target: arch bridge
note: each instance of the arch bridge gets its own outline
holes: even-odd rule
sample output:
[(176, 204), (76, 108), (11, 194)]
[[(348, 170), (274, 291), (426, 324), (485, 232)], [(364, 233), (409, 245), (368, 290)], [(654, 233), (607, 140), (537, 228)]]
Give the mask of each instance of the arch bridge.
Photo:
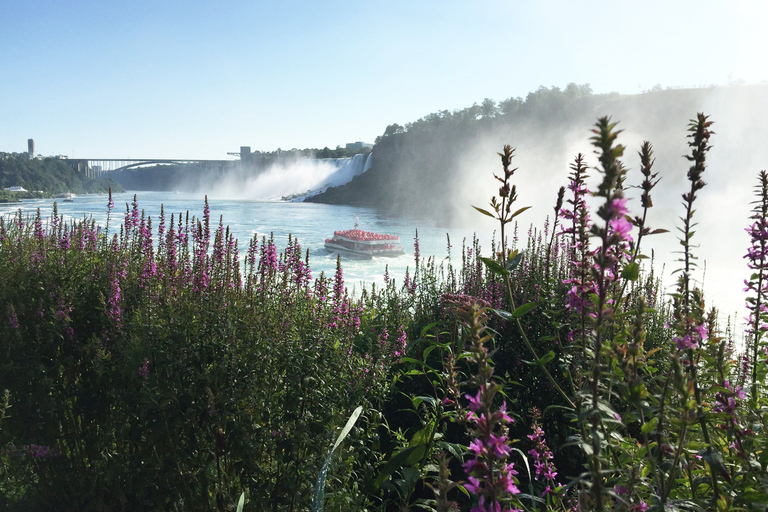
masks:
[(81, 158), (83, 159), (68, 159), (67, 161), (76, 171), (84, 174), (90, 178), (97, 178), (106, 173), (148, 166), (163, 165), (186, 164), (217, 164), (230, 163), (233, 161), (227, 160), (208, 160), (186, 159), (137, 159), (123, 158), (101, 159)]

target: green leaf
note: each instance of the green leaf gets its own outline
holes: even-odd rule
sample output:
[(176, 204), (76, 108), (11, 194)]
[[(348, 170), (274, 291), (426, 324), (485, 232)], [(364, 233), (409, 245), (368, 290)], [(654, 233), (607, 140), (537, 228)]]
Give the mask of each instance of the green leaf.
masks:
[(434, 397), (428, 396), (417, 396), (412, 398), (412, 401), (414, 408), (418, 408), (419, 405), (423, 402), (428, 403), (434, 409), (437, 403)]
[(632, 281), (634, 281), (638, 278), (639, 274), (640, 266), (638, 262), (634, 261), (623, 268), (621, 274), (622, 278)]
[(510, 216), (510, 219), (514, 218), (532, 207), (528, 206), (519, 209)]
[(411, 439), (409, 446), (414, 447), (424, 445), (426, 445), (430, 439), (434, 424), (430, 422), (430, 423), (423, 428), (416, 432)]
[(523, 257), (523, 253), (516, 253), (507, 263), (507, 267), (506, 265), (507, 270), (511, 272), (517, 268), (521, 262)]
[(379, 475), (375, 480), (374, 485), (376, 488), (380, 487), (389, 476), (394, 472), (404, 466), (409, 459), (414, 453), (418, 449), (424, 450), (426, 448), (422, 445), (420, 446), (408, 447), (394, 455), (386, 464)]
[(492, 273), (499, 275), (502, 275), (506, 276), (510, 273), (500, 264), (494, 260), (490, 258), (480, 257), (479, 259), (485, 264)]
[(492, 309), (492, 311), (498, 315), (501, 318), (506, 321), (510, 321), (514, 318), (511, 314), (510, 312), (504, 310), (496, 309)]
[(521, 317), (536, 306), (538, 304), (534, 302), (530, 302), (517, 307), (511, 314), (512, 318), (517, 318)]
[(555, 358), (555, 354), (554, 351), (549, 351), (549, 352), (540, 358), (539, 363), (542, 365), (546, 364), (550, 362)]
[(437, 344), (433, 344), (426, 348), (423, 352), (422, 356), (425, 361), (429, 355), (434, 349), (439, 348), (441, 347)]
[(472, 207), (482, 214), (483, 214), (494, 219), (496, 219), (495, 215), (492, 214), (486, 210), (483, 209), (475, 206)]
[(420, 335), (420, 338), (426, 338), (426, 337), (430, 330), (441, 323), (443, 323), (439, 321), (437, 321), (429, 324), (422, 328)]
[(421, 445), (414, 446), (415, 449), (410, 455), (405, 462), (405, 466), (411, 466), (415, 465), (419, 463), (423, 457), (428, 447), (424, 444), (419, 444)]
[(322, 512), (324, 503), (324, 491), (327, 472), (332, 455), (337, 448), (349, 433), (362, 412), (362, 406), (358, 406), (353, 412), (346, 424), (337, 438), (333, 446), (325, 460), (322, 466), (316, 483), (312, 509), (313, 512)]
[(238, 503), (237, 507), (236, 512), (242, 512), (243, 510), (244, 505), (245, 501), (245, 493), (243, 492), (240, 497)]

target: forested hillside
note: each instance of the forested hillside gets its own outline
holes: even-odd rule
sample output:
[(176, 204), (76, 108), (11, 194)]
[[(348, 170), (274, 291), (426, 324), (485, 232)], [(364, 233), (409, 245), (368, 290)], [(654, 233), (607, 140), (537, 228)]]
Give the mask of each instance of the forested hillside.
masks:
[(492, 191), (484, 178), (498, 167), (496, 154), (505, 143), (517, 148), (514, 164), (520, 168), (518, 183), (522, 180), (547, 197), (554, 197), (556, 189), (565, 182), (569, 165), (579, 151), (591, 157), (587, 140), (596, 117), (607, 115), (620, 124), (622, 142), (629, 147), (628, 165), (636, 168), (634, 156), (642, 139), (651, 141), (666, 185), (685, 179), (686, 161), (680, 157), (686, 152), (686, 139), (678, 135), (697, 112), (703, 111), (715, 120), (715, 133), (728, 133), (726, 137), (716, 136), (719, 154), (737, 156), (743, 143), (754, 141), (750, 154), (752, 160), (766, 162), (768, 155), (755, 138), (758, 133), (766, 133), (768, 123), (762, 113), (768, 104), (768, 85), (736, 86), (716, 88), (653, 90), (639, 95), (593, 94), (589, 87), (571, 84), (564, 89), (542, 87), (523, 98), (511, 98), (498, 103), (489, 99), (459, 111), (434, 113), (402, 126), (395, 124), (388, 126), (373, 148), (373, 168), (346, 185), (333, 188), (309, 201), (375, 207), (387, 212), (435, 219), (444, 224), (463, 224), (472, 211), (453, 212), (448, 204), (477, 204)]
[(91, 179), (76, 171), (64, 161), (56, 158), (28, 159), (26, 154), (18, 154), (0, 153), (0, 190), (18, 185), (29, 191), (41, 191), (45, 195), (49, 195), (69, 192), (76, 193), (106, 193), (111, 186), (114, 192), (123, 191), (121, 186), (109, 178)]

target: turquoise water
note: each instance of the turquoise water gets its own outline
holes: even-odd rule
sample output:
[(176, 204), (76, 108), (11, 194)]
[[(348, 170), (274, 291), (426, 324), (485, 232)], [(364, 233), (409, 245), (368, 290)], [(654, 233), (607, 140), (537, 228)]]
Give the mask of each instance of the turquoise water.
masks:
[[(310, 261), (313, 277), (319, 277), (321, 271), (331, 276), (335, 271), (336, 255), (324, 250), (324, 240), (332, 236), (334, 231), (353, 228), (356, 214), (361, 229), (400, 236), (406, 255), (394, 258), (377, 258), (366, 260), (341, 258), (347, 288), (357, 293), (372, 283), (382, 284), (386, 265), (391, 277), (401, 284), (407, 268), (414, 269), (414, 233), (418, 230), (422, 257), (433, 256), (439, 264), (447, 258), (446, 234), (450, 235), (455, 266), (460, 266), (462, 239), (470, 246), (474, 231), (470, 229), (446, 229), (420, 219), (384, 216), (375, 210), (366, 208), (308, 203), (234, 199), (210, 199), (212, 225), (217, 225), (220, 217), (238, 239), (240, 254), (244, 257), (250, 238), (256, 233), (260, 236), (274, 234), (276, 244), (281, 248), (286, 245), (289, 233), (298, 238), (303, 248), (310, 250)], [(731, 321), (741, 326), (746, 315), (742, 282), (749, 274), (740, 255), (725, 267), (709, 262), (705, 287), (709, 307), (714, 303), (721, 311), (721, 321), (724, 326), (731, 314)], [(53, 204), (57, 200), (59, 213), (67, 219), (90, 217), (103, 226), (106, 220), (107, 195), (82, 195), (65, 204), (62, 199), (26, 200), (19, 204), (0, 204), (0, 216), (13, 215), (20, 207), (26, 215), (34, 215), (38, 207), (44, 219), (50, 216)], [(162, 203), (165, 207), (166, 215), (182, 213), (201, 217), (204, 205), (204, 193), (136, 192), (140, 208), (151, 218), (156, 229)], [(674, 236), (667, 234), (647, 241), (646, 253), (650, 254), (650, 246), (656, 246), (656, 271), (658, 276), (664, 264), (664, 288), (667, 293), (674, 292), (675, 277), (670, 272), (680, 265), (673, 250), (679, 250), (679, 245)], [(122, 223), (126, 204), (132, 202), (134, 192), (114, 195), (115, 207), (110, 224), (111, 233)], [(487, 229), (478, 232), (483, 254), (489, 256), (492, 233), (478, 213), (477, 227)], [(700, 272), (707, 263), (707, 253), (700, 248)], [(526, 235), (521, 231), (521, 244)], [(700, 279), (698, 271), (693, 278)], [(707, 236), (700, 239), (706, 244)], [(739, 245), (736, 252), (744, 250)]]
[[(276, 244), (281, 248), (286, 245), (289, 233), (296, 237), (304, 250), (309, 250), (313, 277), (318, 277), (322, 271), (331, 276), (336, 268), (336, 255), (325, 250), (324, 241), (332, 236), (334, 231), (353, 228), (357, 214), (360, 229), (400, 236), (406, 255), (393, 258), (377, 258), (365, 260), (341, 257), (346, 285), (354, 292), (375, 282), (382, 283), (387, 264), (391, 277), (401, 283), (407, 267), (413, 273), (414, 261), (414, 235), (418, 229), (421, 257), (432, 256), (439, 262), (445, 262), (448, 253), (446, 233), (450, 235), (453, 248), (450, 252), (460, 265), (462, 239), (470, 246), (474, 231), (466, 229), (444, 229), (418, 219), (387, 217), (372, 209), (366, 208), (308, 203), (222, 199), (209, 199), (212, 229), (218, 224), (220, 216), (238, 240), (241, 257), (245, 254), (250, 239), (257, 233), (259, 237), (274, 234)], [(20, 207), (25, 215), (34, 215), (39, 208), (44, 219), (50, 217), (54, 201), (66, 220), (92, 218), (103, 227), (106, 223), (107, 195), (81, 195), (68, 202), (58, 199), (27, 200), (14, 204), (0, 204), (0, 216), (13, 215)], [(171, 213), (201, 217), (204, 206), (204, 194), (141, 191), (135, 192), (139, 206), (152, 220), (155, 231), (159, 220), (160, 208), (163, 204), (167, 219)], [(115, 206), (110, 219), (110, 232), (114, 233), (123, 221), (126, 203), (132, 203), (134, 192), (113, 195)], [(479, 235), (484, 251), (490, 253), (491, 233)]]

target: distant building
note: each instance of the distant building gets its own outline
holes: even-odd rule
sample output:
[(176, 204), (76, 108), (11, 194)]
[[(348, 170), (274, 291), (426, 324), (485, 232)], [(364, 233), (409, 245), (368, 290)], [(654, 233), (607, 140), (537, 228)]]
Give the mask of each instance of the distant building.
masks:
[(28, 138), (28, 157), (30, 160), (35, 158), (35, 149), (34, 140), (30, 138), (29, 140)]
[(12, 186), (5, 189), (13, 192), (27, 192), (27, 190), (20, 186)]
[(361, 142), (356, 142), (352, 143), (347, 143), (346, 145), (346, 149), (351, 150), (360, 150), (368, 148), (373, 148), (373, 144)]

